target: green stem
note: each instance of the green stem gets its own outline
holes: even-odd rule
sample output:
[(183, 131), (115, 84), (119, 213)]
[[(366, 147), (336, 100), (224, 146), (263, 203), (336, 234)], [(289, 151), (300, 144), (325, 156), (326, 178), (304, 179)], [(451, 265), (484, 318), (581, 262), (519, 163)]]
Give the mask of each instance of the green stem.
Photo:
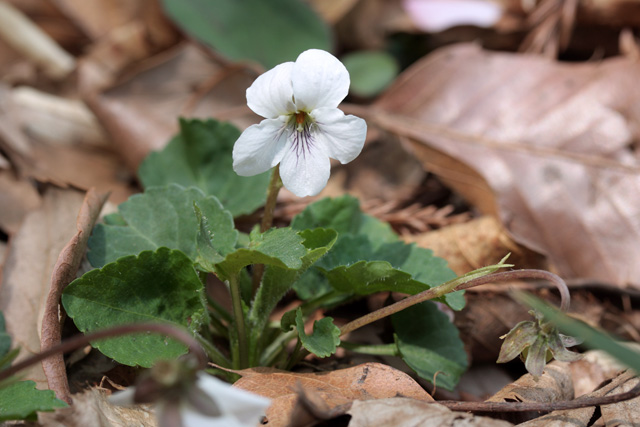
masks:
[[(273, 171), (269, 185), (263, 216), (260, 229), (261, 233), (264, 233), (271, 228), (273, 221), (273, 215), (275, 208), (278, 194), (283, 185), (279, 173), (279, 165), (276, 165)], [(264, 265), (260, 264), (253, 266), (252, 285), (254, 294), (256, 293), (264, 273)]]
[(204, 349), (207, 354), (212, 361), (218, 365), (228, 368), (232, 365), (228, 358), (223, 355), (218, 348), (216, 348), (213, 344), (203, 337), (196, 333), (195, 337), (198, 342)]
[(287, 344), (290, 340), (295, 338), (299, 334), (295, 328), (288, 332), (281, 335), (272, 342), (264, 351), (260, 360), (260, 366), (271, 366), (278, 357), (281, 352), (286, 349)]
[(302, 345), (300, 338), (298, 338), (295, 348), (291, 355), (287, 364), (285, 370), (290, 370), (297, 364), (299, 360), (300, 352)]
[(385, 356), (399, 356), (399, 352), (396, 344), (394, 343), (389, 344), (373, 345), (367, 345), (342, 341), (340, 344), (340, 346), (348, 350), (359, 353), (365, 354)]
[(241, 297), (239, 283), (237, 274), (234, 274), (229, 277), (229, 284), (233, 307), (233, 313), (237, 332), (238, 344), (238, 353), (239, 351), (238, 359), (241, 368), (246, 368), (249, 366), (248, 361), (248, 343)]
[(446, 295), (451, 292), (462, 290), (488, 283), (500, 281), (506, 281), (526, 279), (540, 279), (552, 282), (560, 290), (561, 300), (561, 308), (564, 312), (568, 309), (570, 300), (568, 289), (565, 282), (558, 276), (545, 270), (516, 270), (490, 274), (486, 274), (487, 269), (495, 266), (491, 266), (471, 272), (463, 276), (454, 279), (438, 286), (408, 297), (395, 303), (377, 310), (348, 323), (341, 328), (341, 336), (373, 322), (396, 313), (416, 304)]
[(211, 312), (209, 317), (210, 323), (212, 327), (219, 335), (228, 340), (229, 338), (229, 334), (228, 327), (224, 327), (226, 326), (212, 313)]
[(215, 301), (208, 295), (207, 296), (207, 301), (212, 310), (224, 320), (230, 323), (231, 323), (233, 319), (231, 315), (230, 315), (228, 311)]

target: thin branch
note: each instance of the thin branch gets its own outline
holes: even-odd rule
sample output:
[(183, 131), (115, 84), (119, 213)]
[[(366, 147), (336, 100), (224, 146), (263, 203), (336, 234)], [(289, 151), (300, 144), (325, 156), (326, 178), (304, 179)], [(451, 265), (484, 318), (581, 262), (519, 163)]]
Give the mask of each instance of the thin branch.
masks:
[(541, 279), (550, 281), (559, 289), (561, 297), (561, 308), (564, 312), (569, 308), (570, 300), (570, 296), (568, 288), (563, 279), (552, 273), (543, 270), (525, 269), (490, 274), (469, 280), (452, 288), (450, 283), (455, 283), (459, 278), (408, 297), (395, 303), (377, 310), (348, 323), (341, 328), (341, 336), (375, 321), (396, 313), (416, 304), (443, 296), (448, 293), (470, 288), (488, 283), (492, 283), (498, 281), (505, 281), (527, 279)]
[(86, 335), (77, 335), (65, 341), (58, 345), (28, 358), (0, 372), (0, 381), (4, 380), (24, 369), (47, 358), (60, 353), (65, 353), (76, 349), (86, 345), (93, 341), (136, 333), (149, 332), (154, 332), (163, 335), (169, 336), (187, 345), (189, 349), (197, 358), (201, 369), (206, 368), (208, 361), (207, 355), (196, 339), (187, 332), (174, 326), (166, 324), (154, 323), (137, 323), (133, 324), (123, 325), (99, 331)]
[(514, 412), (537, 411), (551, 412), (558, 410), (566, 410), (583, 408), (587, 407), (607, 405), (621, 402), (635, 398), (640, 396), (640, 382), (629, 391), (613, 395), (598, 397), (582, 397), (571, 401), (551, 402), (475, 402), (443, 401), (434, 402), (442, 405), (452, 410), (459, 411), (484, 412)]

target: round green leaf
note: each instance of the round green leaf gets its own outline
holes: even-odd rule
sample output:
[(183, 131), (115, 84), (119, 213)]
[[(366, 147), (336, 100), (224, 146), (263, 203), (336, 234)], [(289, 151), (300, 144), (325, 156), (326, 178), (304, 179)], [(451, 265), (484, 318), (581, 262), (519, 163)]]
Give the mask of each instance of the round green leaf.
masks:
[(392, 322), (395, 332), (398, 349), (404, 361), (423, 378), (432, 382), (435, 373), (440, 372), (436, 379), (437, 386), (449, 390), (453, 389), (468, 366), (467, 357), (457, 329), (451, 322), (446, 314), (439, 310), (434, 303), (427, 301), (408, 308), (392, 316)]
[(370, 97), (378, 94), (384, 90), (395, 78), (399, 71), (399, 67), (394, 57), (388, 53), (383, 51), (359, 51), (344, 56), (342, 60), (350, 75), (351, 83), (350, 91), (354, 94), (364, 97)]
[(160, 247), (166, 247), (180, 250), (195, 262), (198, 258), (197, 236), (200, 232), (200, 218), (196, 215), (195, 202), (202, 215), (207, 218), (208, 234), (212, 236), (211, 244), (220, 254), (224, 255), (234, 250), (237, 236), (232, 217), (213, 196), (206, 196), (197, 188), (184, 188), (176, 184), (172, 184), (165, 187), (152, 187), (142, 194), (135, 195), (119, 206), (120, 219), (97, 225), (89, 241), (88, 257), (93, 267), (100, 267), (123, 256), (135, 255), (145, 250), (154, 250)]
[(237, 175), (233, 169), (232, 150), (236, 141), (241, 133), (233, 124), (211, 120), (192, 120), (180, 119), (180, 133), (161, 151), (150, 153), (140, 166), (138, 173), (140, 180), (145, 188), (176, 183), (186, 187), (197, 187), (206, 194), (215, 196), (232, 215), (237, 216), (251, 213), (264, 204), (270, 177), (269, 171), (249, 178)]
[[(145, 251), (136, 256), (125, 257), (100, 269), (92, 270), (70, 284), (63, 293), (62, 302), (66, 311), (81, 331), (86, 333), (118, 325), (145, 322), (169, 323), (194, 331), (198, 330), (206, 318), (203, 286), (191, 260), (180, 251), (161, 248), (154, 252)], [(186, 352), (186, 346), (171, 339), (154, 334), (137, 334), (98, 341), (92, 344), (106, 355), (126, 365), (150, 367), (156, 359), (174, 358)]]
[(237, 61), (252, 60), (259, 62), (267, 68), (271, 68), (285, 61), (293, 61), (302, 51), (312, 48), (330, 50), (332, 44), (330, 30), (318, 16), (301, 0), (162, 0), (168, 14), (184, 31), (218, 51), (229, 59)]

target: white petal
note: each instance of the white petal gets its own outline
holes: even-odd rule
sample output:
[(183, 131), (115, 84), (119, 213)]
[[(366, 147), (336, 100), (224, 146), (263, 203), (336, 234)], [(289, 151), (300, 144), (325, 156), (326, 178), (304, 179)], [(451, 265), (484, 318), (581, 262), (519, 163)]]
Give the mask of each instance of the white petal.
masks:
[(256, 125), (252, 125), (244, 131), (235, 143), (233, 150), (233, 168), (238, 175), (245, 176), (251, 176), (259, 174), (268, 170), (278, 164), (283, 156), (287, 140), (287, 136), (292, 129), (287, 130), (284, 121), (280, 119), (267, 119)]
[(280, 175), (284, 186), (298, 197), (312, 196), (317, 194), (325, 187), (330, 175), (330, 162), (329, 157), (325, 152), (323, 146), (312, 141), (308, 144), (303, 142), (296, 144), (290, 142), (282, 160), (280, 164)]
[(299, 110), (310, 111), (317, 108), (336, 108), (348, 93), (350, 81), (348, 72), (342, 63), (330, 53), (320, 50), (312, 49), (301, 53), (294, 64), (291, 76), (296, 107)]
[(348, 163), (356, 158), (362, 150), (366, 138), (367, 126), (365, 120), (351, 115), (345, 116), (341, 110), (334, 108), (324, 108), (312, 111), (310, 115), (315, 122), (319, 130), (316, 134), (317, 143), (325, 145), (325, 151), (330, 157), (338, 160), (343, 164)]
[(293, 92), (291, 78), (291, 74), (294, 64), (293, 62), (287, 62), (279, 65), (259, 76), (246, 91), (247, 103), (249, 107), (257, 114), (263, 117), (273, 119), (285, 114), (295, 112), (295, 108), (293, 102)]
[(122, 406), (131, 406), (135, 405), (134, 398), (135, 391), (135, 387), (128, 387), (127, 389), (112, 394), (108, 399), (109, 403), (113, 405)]
[[(216, 402), (224, 418), (228, 419), (232, 418), (238, 421), (240, 425), (257, 425), (265, 413), (266, 409), (270, 406), (271, 400), (262, 396), (234, 387), (216, 378), (206, 374), (200, 373), (198, 376), (198, 386), (213, 398)], [(184, 424), (189, 426), (192, 424)]]

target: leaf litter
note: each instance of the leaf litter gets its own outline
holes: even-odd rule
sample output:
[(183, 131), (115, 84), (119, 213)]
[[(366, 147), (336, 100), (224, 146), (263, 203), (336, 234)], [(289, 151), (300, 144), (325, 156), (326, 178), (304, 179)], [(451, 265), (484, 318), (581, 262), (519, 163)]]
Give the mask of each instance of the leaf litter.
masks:
[[(487, 52), (477, 46), (459, 45), (431, 53), (399, 77), (396, 82), (371, 108), (372, 142), (384, 142), (395, 153), (404, 153), (403, 163), (393, 162), (401, 172), (389, 180), (389, 170), (375, 160), (376, 150), (362, 166), (350, 165), (332, 177), (334, 197), (348, 190), (363, 197), (365, 210), (393, 224), (409, 239), (441, 252), (458, 274), (485, 265), (509, 251), (520, 257), (517, 267), (538, 267), (545, 262), (539, 252), (564, 276), (622, 286), (637, 286), (638, 217), (634, 200), (637, 189), (637, 95), (633, 79), (638, 64), (624, 57), (570, 64), (528, 55)], [(181, 39), (153, 1), (93, 2), (54, 0), (47, 7), (37, 2), (10, 1), (71, 52), (88, 52), (78, 56), (79, 90), (60, 87), (55, 74), (43, 77), (44, 67), (0, 40), (0, 65), (4, 84), (0, 109), (0, 149), (10, 165), (0, 173), (0, 229), (10, 240), (0, 239), (1, 281), (0, 302), (15, 340), (27, 351), (37, 351), (42, 303), (56, 257), (75, 232), (76, 218), (83, 196), (76, 191), (41, 187), (42, 182), (87, 189), (94, 185), (114, 191), (118, 202), (137, 190), (131, 186), (130, 175), (149, 151), (164, 147), (177, 128), (176, 115), (230, 119), (243, 128), (257, 120), (244, 105), (244, 91), (257, 74), (255, 68), (214, 59), (190, 42), (175, 43)], [(285, 426), (300, 394), (294, 383), (300, 380), (328, 414), (349, 413), (352, 425), (384, 424), (384, 415), (394, 424), (400, 419), (455, 424), (459, 416), (398, 395), (431, 400), (422, 387), (409, 378), (399, 390), (387, 386), (402, 376), (385, 365), (365, 365), (391, 374), (374, 390), (348, 387), (362, 377), (362, 365), (334, 383), (324, 378), (341, 370), (323, 373), (254, 372), (240, 380), (282, 399), (272, 420)], [(380, 47), (391, 31), (409, 31), (411, 26), (402, 7), (354, 1), (331, 5), (317, 2), (327, 22), (335, 25), (344, 47)], [(74, 395), (75, 408), (40, 417), (45, 425), (78, 423), (79, 418), (64, 418), (63, 412), (87, 410), (88, 424), (154, 425), (148, 411), (133, 408), (135, 420), (113, 418), (113, 409), (105, 409), (104, 394), (94, 388), (83, 395)], [(542, 21), (526, 21), (527, 11), (511, 14), (510, 28), (503, 20), (495, 23), (495, 29), (522, 30), (529, 23), (539, 24), (531, 35), (545, 40), (540, 50), (575, 49), (584, 20), (602, 21), (602, 15), (634, 21), (608, 4), (598, 5), (609, 14), (584, 5), (569, 43), (561, 46)], [(82, 98), (92, 111), (90, 128), (81, 129), (70, 113), (59, 118), (70, 126), (55, 126), (56, 113), (46, 116), (46, 104), (31, 104), (17, 84), (43, 89), (84, 108), (75, 98)], [(414, 204), (418, 188), (434, 180), (432, 172), (453, 191), (436, 205)], [(565, 381), (556, 378), (550, 387), (538, 382), (514, 383), (505, 396), (527, 400), (529, 388), (533, 394), (553, 392), (560, 381), (565, 387), (560, 400), (572, 398)], [(589, 377), (614, 380), (592, 393), (599, 395), (632, 388), (631, 377), (591, 368)], [(545, 415), (524, 425), (549, 425), (567, 417), (587, 425), (597, 412), (586, 408)], [(600, 408), (603, 424), (617, 418), (632, 421), (638, 412), (632, 401)], [(637, 297), (623, 289), (613, 297), (624, 301), (615, 316), (632, 320)], [(280, 199), (281, 219), (286, 222), (303, 207), (284, 195)], [(476, 213), (453, 208), (457, 195), (487, 215), (466, 224)], [(434, 43), (464, 34), (454, 27), (449, 34), (433, 34)], [(46, 388), (41, 371), (35, 370), (27, 375)], [(633, 338), (638, 328), (630, 320), (623, 330)], [(16, 293), (17, 283), (29, 283), (32, 291)], [(558, 24), (558, 3), (551, 2), (554, 9), (550, 19)], [(48, 135), (47, 130), (72, 130), (68, 134)], [(388, 138), (388, 133), (400, 138), (402, 147)], [(599, 310), (611, 309), (594, 297)], [(587, 393), (598, 386), (594, 383), (582, 387)], [(633, 52), (634, 43), (627, 38), (627, 52)], [(500, 225), (487, 214), (499, 214)], [(480, 335), (477, 324), (468, 333)], [(489, 420), (468, 421), (488, 426)], [(60, 144), (75, 141), (73, 149)]]

